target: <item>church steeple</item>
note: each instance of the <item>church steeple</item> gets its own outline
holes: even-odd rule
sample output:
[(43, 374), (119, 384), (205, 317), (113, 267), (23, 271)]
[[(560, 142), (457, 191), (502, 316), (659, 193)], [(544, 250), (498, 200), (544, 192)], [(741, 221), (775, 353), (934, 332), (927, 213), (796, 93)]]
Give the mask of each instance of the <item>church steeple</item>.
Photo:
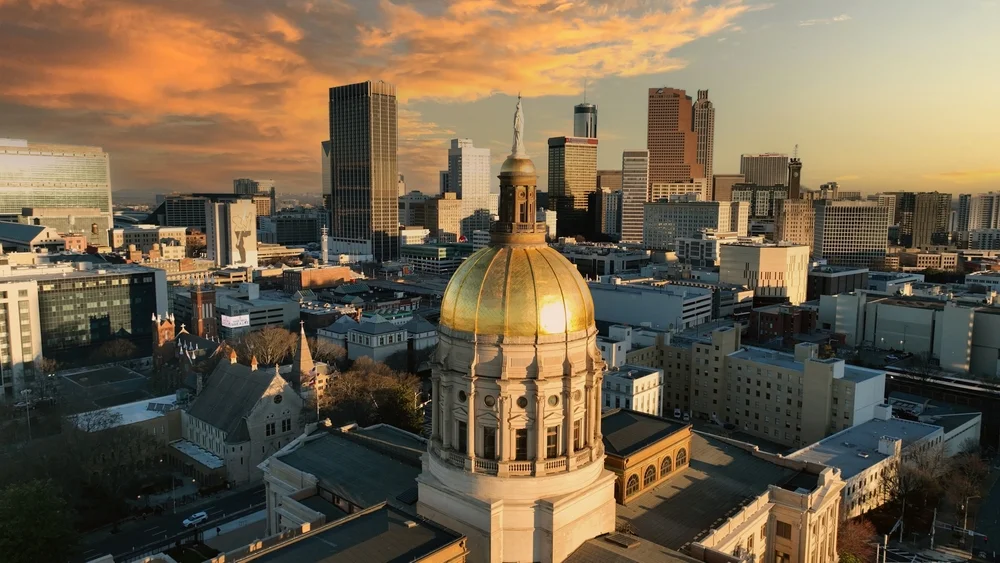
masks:
[(304, 327), (304, 322), (300, 321), (300, 330), (299, 345), (295, 352), (293, 359), (292, 370), (291, 376), (296, 387), (300, 387), (304, 382), (308, 382), (312, 379), (315, 368), (315, 364), (310, 351)]

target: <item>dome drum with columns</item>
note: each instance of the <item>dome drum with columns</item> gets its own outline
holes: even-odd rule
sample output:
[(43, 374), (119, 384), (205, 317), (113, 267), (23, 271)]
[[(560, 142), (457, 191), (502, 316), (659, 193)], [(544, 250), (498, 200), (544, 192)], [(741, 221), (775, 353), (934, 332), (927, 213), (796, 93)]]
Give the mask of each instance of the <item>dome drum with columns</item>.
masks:
[(519, 98), (515, 121), (514, 149), (500, 170), (500, 217), (491, 234), (492, 245), (474, 254), (457, 269), (442, 297), (438, 347), (432, 362), (432, 434), (420, 477), (418, 510), (424, 515), (464, 532), (490, 561), (559, 561), (584, 541), (614, 529), (614, 476), (604, 469), (604, 451), (601, 430), (601, 386), (605, 365), (598, 348), (593, 303), (588, 287), (573, 264), (545, 243), (545, 225), (535, 221), (535, 168), (523, 150), (523, 117)]

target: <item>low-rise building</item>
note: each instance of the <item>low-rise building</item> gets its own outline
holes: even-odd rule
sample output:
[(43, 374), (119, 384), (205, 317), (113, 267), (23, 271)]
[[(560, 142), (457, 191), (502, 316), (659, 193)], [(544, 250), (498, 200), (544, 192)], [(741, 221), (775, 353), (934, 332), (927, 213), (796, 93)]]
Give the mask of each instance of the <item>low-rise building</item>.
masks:
[(650, 260), (650, 253), (647, 251), (621, 248), (612, 244), (564, 244), (556, 247), (563, 256), (573, 263), (584, 277), (620, 274), (624, 272), (637, 271)]
[[(187, 231), (186, 227), (166, 227), (151, 225), (133, 225), (128, 227), (111, 229), (109, 245), (116, 251), (123, 251), (133, 245), (143, 253), (149, 253), (158, 244), (163, 258), (180, 259), (186, 256)], [(179, 247), (179, 252), (164, 251), (161, 249)]]
[(286, 269), (282, 271), (283, 290), (289, 294), (305, 289), (315, 290), (334, 286), (344, 282), (351, 281), (357, 278), (358, 274), (348, 267), (342, 266), (316, 266), (310, 267)]
[(887, 474), (895, 471), (902, 458), (922, 448), (941, 446), (944, 430), (939, 426), (891, 417), (892, 408), (888, 405), (880, 405), (876, 418), (838, 432), (791, 454), (787, 458), (838, 468), (845, 483), (841, 498), (840, 519), (848, 519), (857, 517), (887, 502), (889, 489), (885, 481)]
[(849, 266), (832, 266), (823, 265), (814, 268), (808, 272), (806, 299), (810, 301), (819, 299), (821, 295), (834, 295), (842, 293), (849, 293), (856, 290), (869, 288), (869, 270), (865, 268), (857, 268)]
[[(976, 285), (984, 287), (991, 291), (996, 291), (1000, 292), (1000, 271), (983, 271), (979, 272), (975, 272), (965, 275), (965, 285)], [(920, 281), (923, 281), (922, 276)]]
[[(655, 285), (647, 283), (624, 283), (618, 278), (611, 283), (592, 282), (588, 284), (595, 304), (596, 320), (619, 324), (640, 325), (645, 322), (651, 322), (653, 328), (670, 329), (683, 329), (699, 325), (711, 321), (713, 293), (710, 289), (695, 287), (673, 285), (668, 282), (660, 282)], [(657, 311), (656, 315), (651, 318), (650, 311)]]
[(663, 372), (659, 369), (627, 364), (623, 364), (621, 367), (605, 372), (602, 393), (602, 403), (604, 408), (622, 408), (657, 416), (662, 416), (662, 394)]
[(871, 271), (868, 277), (867, 289), (870, 291), (892, 295), (898, 293), (908, 284), (923, 282), (925, 278), (923, 274), (913, 273), (891, 272)]
[(741, 236), (734, 232), (722, 232), (706, 229), (699, 232), (690, 237), (678, 237), (676, 251), (678, 260), (682, 263), (689, 264), (696, 267), (719, 266), (721, 257), (720, 246), (730, 244), (759, 244), (764, 242), (764, 236)]
[(616, 475), (615, 498), (619, 505), (626, 505), (667, 481), (684, 474), (690, 463), (692, 435), (691, 425), (627, 409), (614, 409), (602, 413), (601, 427), (605, 449), (605, 466)]
[(0, 247), (6, 252), (50, 253), (65, 250), (65, 242), (63, 237), (57, 229), (41, 225), (12, 223), (13, 222), (0, 222)]
[(400, 248), (400, 261), (410, 265), (414, 271), (435, 275), (452, 275), (458, 267), (473, 251), (473, 245), (469, 243), (438, 243), (436, 244), (406, 245)]
[(720, 282), (748, 286), (755, 291), (755, 299), (767, 303), (787, 301), (793, 305), (797, 305), (806, 300), (807, 288), (807, 277), (810, 265), (809, 247), (804, 245), (783, 244), (727, 244), (720, 248)]
[(422, 356), (429, 352), (437, 344), (438, 338), (437, 328), (422, 318), (411, 314), (403, 314), (396, 320), (377, 316), (369, 320), (365, 318), (360, 322), (348, 316), (342, 316), (329, 326), (317, 331), (317, 339), (329, 341), (342, 347), (347, 350), (348, 359), (355, 360), (361, 357), (367, 357), (383, 362), (398, 354), (406, 358), (405, 365), (426, 360)]
[[(217, 322), (219, 336), (223, 339), (234, 339), (246, 333), (272, 326), (294, 329), (299, 319), (299, 303), (293, 299), (282, 297), (262, 296), (259, 284), (253, 283), (242, 283), (236, 287), (215, 286), (215, 300), (213, 312)], [(188, 286), (175, 289), (174, 294), (173, 313), (177, 318), (186, 320), (194, 318), (194, 302), (193, 293), (198, 286)]]
[(750, 316), (750, 322), (748, 336), (758, 342), (765, 342), (777, 339), (787, 341), (796, 335), (812, 333), (816, 328), (818, 319), (818, 313), (814, 308), (800, 307), (784, 304), (752, 309)]

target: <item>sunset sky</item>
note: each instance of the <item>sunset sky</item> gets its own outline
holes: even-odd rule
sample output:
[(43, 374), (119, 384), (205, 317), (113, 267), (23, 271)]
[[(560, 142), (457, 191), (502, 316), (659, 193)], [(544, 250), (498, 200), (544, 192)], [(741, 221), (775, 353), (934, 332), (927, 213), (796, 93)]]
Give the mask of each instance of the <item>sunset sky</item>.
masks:
[(328, 136), (328, 87), (372, 78), (394, 82), (400, 97), (399, 167), (411, 189), (437, 190), (437, 170), (445, 168), (448, 139), (460, 136), (492, 149), (496, 168), (510, 150), (510, 124), (517, 91), (524, 95), (527, 146), (545, 187), (546, 138), (572, 133), (572, 110), (588, 80), (588, 100), (599, 105), (599, 168), (620, 168), (622, 149), (645, 148), (646, 88), (658, 86), (709, 90), (716, 107), (715, 171), (738, 172), (739, 153), (799, 150), (806, 186), (834, 180), (847, 190), (936, 190), (960, 192), (1000, 189), (1000, 8), (998, 0), (554, 0), (162, 0), (0, 0), (0, 137), (101, 146), (111, 154), (113, 189), (154, 193), (174, 190), (229, 191), (234, 177), (274, 178), (281, 193), (320, 193), (320, 142)]

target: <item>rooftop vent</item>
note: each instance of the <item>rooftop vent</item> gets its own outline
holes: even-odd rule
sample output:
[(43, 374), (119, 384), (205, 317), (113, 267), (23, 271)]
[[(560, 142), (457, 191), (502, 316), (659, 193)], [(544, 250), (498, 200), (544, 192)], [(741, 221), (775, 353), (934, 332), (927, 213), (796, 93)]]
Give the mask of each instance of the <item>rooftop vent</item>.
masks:
[(408, 520), (402, 523), (407, 528), (415, 528), (418, 526), (417, 522), (416, 522), (412, 520)]
[(842, 443), (845, 447), (852, 448), (855, 446), (854, 444), (846, 441)]
[(858, 457), (867, 459), (870, 455), (868, 452), (862, 451), (857, 453)]
[(606, 541), (624, 548), (629, 549), (637, 546), (641, 543), (638, 539), (619, 533), (614, 533), (605, 537)]

